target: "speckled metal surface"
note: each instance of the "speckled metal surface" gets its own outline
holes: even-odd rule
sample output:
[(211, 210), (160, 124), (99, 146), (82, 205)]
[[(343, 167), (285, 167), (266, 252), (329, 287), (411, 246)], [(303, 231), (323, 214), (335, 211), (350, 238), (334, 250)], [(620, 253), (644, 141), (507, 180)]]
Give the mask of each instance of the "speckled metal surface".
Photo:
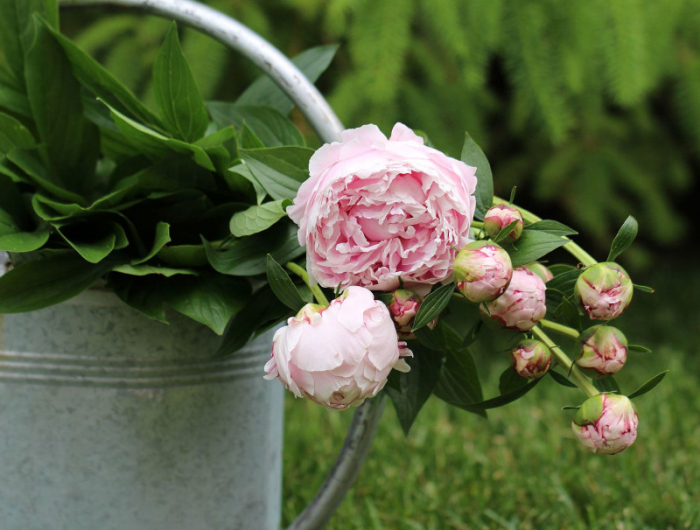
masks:
[(269, 357), (271, 334), (264, 335), (229, 360), (212, 359), (220, 339), (207, 329), (179, 315), (170, 315), (171, 326), (146, 319), (108, 293), (90, 291), (71, 301), (33, 313), (0, 316), (0, 529), (5, 530), (270, 530), (279, 528), (282, 436), (282, 387), (262, 380), (262, 366)]

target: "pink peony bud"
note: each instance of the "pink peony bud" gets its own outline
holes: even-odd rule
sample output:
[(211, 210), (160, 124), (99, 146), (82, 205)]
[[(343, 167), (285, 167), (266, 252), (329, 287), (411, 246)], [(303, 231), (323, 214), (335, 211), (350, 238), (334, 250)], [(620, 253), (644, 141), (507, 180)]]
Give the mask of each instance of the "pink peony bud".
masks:
[(552, 279), (553, 275), (551, 271), (544, 265), (538, 262), (533, 262), (525, 266), (533, 272), (539, 276), (545, 283)]
[(507, 252), (497, 244), (486, 241), (474, 241), (461, 249), (458, 254), (453, 265), (453, 273), (457, 288), (470, 301), (477, 303), (492, 301), (504, 293), (512, 277), (512, 267), (510, 258)]
[(393, 292), (391, 301), (387, 306), (393, 318), (399, 338), (404, 339), (412, 339), (416, 336), (411, 333), (411, 329), (422, 300), (418, 294), (411, 290), (405, 289), (400, 289)]
[(531, 379), (535, 379), (544, 375), (548, 370), (551, 364), (552, 356), (551, 351), (547, 345), (540, 341), (531, 339), (526, 339), (519, 342), (511, 351), (511, 355), (514, 362), (514, 368), (518, 375), (524, 378)]
[(617, 454), (631, 445), (635, 441), (637, 434), (638, 416), (632, 402), (625, 396), (617, 394), (609, 394), (603, 393), (587, 399), (578, 411), (572, 423), (573, 430), (583, 445), (590, 449), (593, 453), (608, 454)]
[(283, 384), (298, 397), (307, 397), (328, 408), (339, 410), (359, 405), (368, 397), (375, 396), (384, 386), (391, 370), (400, 359), (400, 355), (409, 356), (411, 352), (403, 347), (401, 351), (393, 321), (387, 307), (374, 299), (372, 292), (362, 287), (352, 286), (326, 308), (308, 303), (295, 317), (288, 319), (288, 325), (278, 330), (273, 338), (272, 357), (265, 366), (267, 380), (279, 377)]
[(517, 329), (521, 331), (527, 331), (546, 315), (545, 294), (546, 288), (544, 282), (530, 270), (524, 267), (520, 267), (513, 270), (512, 280), (504, 293), (495, 300), (480, 305), (480, 311), (494, 320), (498, 321), (507, 328)]
[(500, 204), (490, 208), (485, 214), (484, 223), (484, 228), (486, 232), (491, 239), (495, 239), (501, 231), (503, 229), (513, 222), (517, 222), (505, 240), (509, 242), (515, 242), (522, 234), (524, 227), (523, 219), (521, 214), (515, 206), (508, 204)]
[(589, 328), (582, 332), (579, 337), (581, 345), (581, 356), (576, 360), (576, 364), (589, 376), (599, 378), (616, 373), (624, 366), (627, 356), (627, 339), (620, 330), (611, 326), (598, 325)]
[(586, 268), (579, 277), (576, 283), (576, 292), (581, 304), (592, 320), (611, 320), (621, 315), (631, 302), (633, 291), (633, 285), (628, 274), (621, 266), (613, 262), (603, 262)]

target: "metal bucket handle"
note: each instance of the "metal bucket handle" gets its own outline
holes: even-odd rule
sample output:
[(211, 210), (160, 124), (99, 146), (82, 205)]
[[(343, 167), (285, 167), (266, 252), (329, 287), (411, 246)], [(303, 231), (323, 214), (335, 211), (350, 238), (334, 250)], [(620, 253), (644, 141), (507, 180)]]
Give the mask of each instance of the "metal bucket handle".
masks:
[[(132, 8), (179, 21), (210, 36), (247, 57), (277, 84), (294, 102), (324, 142), (339, 141), (343, 128), (342, 124), (328, 104), (312, 83), (304, 76), (288, 58), (263, 38), (242, 24), (226, 15), (207, 6), (190, 0), (59, 0), (62, 6), (84, 6), (113, 5)], [(323, 528), (339, 505), (353, 483), (369, 450), (384, 407), (385, 397), (381, 396), (366, 402), (357, 409), (343, 446), (332, 469), (311, 502), (287, 530), (315, 530)]]

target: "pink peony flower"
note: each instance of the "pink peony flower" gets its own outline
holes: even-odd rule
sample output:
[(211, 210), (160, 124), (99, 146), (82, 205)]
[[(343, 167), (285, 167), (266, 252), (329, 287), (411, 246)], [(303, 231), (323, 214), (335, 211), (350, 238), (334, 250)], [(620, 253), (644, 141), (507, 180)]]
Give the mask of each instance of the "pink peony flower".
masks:
[(411, 290), (403, 289), (398, 289), (392, 293), (392, 297), (391, 302), (387, 306), (394, 321), (399, 338), (406, 339), (412, 339), (416, 337), (411, 330), (422, 300), (418, 294)]
[(588, 376), (598, 378), (617, 373), (625, 364), (627, 357), (627, 339), (620, 330), (611, 326), (597, 325), (587, 329), (580, 334), (579, 339), (581, 346), (581, 355), (575, 362)]
[(453, 266), (453, 272), (456, 285), (459, 291), (470, 301), (476, 303), (491, 301), (503, 294), (511, 280), (513, 270), (508, 253), (501, 247), (493, 242), (485, 241), (474, 241), (465, 246), (458, 253)]
[(590, 318), (594, 320), (611, 320), (621, 315), (630, 304), (633, 293), (633, 284), (629, 276), (621, 266), (613, 262), (604, 262), (596, 264), (585, 269), (578, 278), (575, 288), (579, 301)]
[(524, 224), (522, 216), (520, 212), (515, 206), (508, 204), (499, 204), (492, 207), (486, 212), (484, 220), (484, 228), (486, 232), (491, 239), (495, 239), (502, 230), (515, 221), (516, 223), (504, 240), (510, 242), (514, 242), (522, 235), (524, 228)]
[(288, 325), (278, 330), (273, 338), (272, 357), (265, 366), (266, 378), (270, 380), (278, 377), (286, 387), (298, 397), (307, 397), (328, 408), (339, 410), (359, 405), (368, 397), (374, 396), (383, 388), (394, 365), (399, 369), (405, 370), (408, 366), (399, 357), (412, 355), (403, 342), (399, 343), (392, 318), (385, 304), (375, 300), (371, 292), (361, 287), (350, 287), (337, 299), (332, 301), (328, 307), (308, 304), (295, 316), (288, 320)]
[(397, 123), (388, 140), (374, 124), (344, 131), (341, 142), (323, 145), (310, 159), (310, 179), (301, 185), (294, 203), (287, 211), (291, 219), (299, 225), (298, 239), (301, 245), (306, 245), (308, 271), (312, 279), (324, 287), (359, 285), (370, 289), (391, 291), (399, 287), (400, 276), (407, 288), (416, 289), (416, 284), (435, 284), (450, 277), (456, 250), (469, 242), (469, 230), (475, 207), (476, 169), (423, 144), (423, 140), (403, 124)]
[(522, 378), (533, 379), (543, 376), (548, 370), (551, 364), (552, 356), (551, 351), (547, 345), (540, 341), (531, 339), (526, 339), (519, 342), (511, 351), (514, 369)]
[(482, 313), (499, 322), (506, 327), (526, 331), (532, 328), (540, 320), (546, 315), (545, 294), (546, 287), (542, 279), (526, 267), (517, 267), (513, 272), (511, 281), (505, 292), (493, 301), (481, 304), (479, 309)]
[(597, 395), (586, 400), (578, 411), (572, 423), (573, 430), (582, 444), (594, 453), (607, 454), (616, 454), (630, 446), (636, 440), (638, 423), (638, 416), (632, 403), (626, 396), (615, 394), (604, 394)]

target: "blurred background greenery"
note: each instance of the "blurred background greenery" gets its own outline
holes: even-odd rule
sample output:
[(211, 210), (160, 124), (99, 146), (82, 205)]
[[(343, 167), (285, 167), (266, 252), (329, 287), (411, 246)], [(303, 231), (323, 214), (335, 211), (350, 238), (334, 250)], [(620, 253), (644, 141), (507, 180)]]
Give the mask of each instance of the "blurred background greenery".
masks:
[[(601, 260), (618, 226), (630, 212), (639, 219), (641, 241), (622, 256), (638, 282), (656, 287), (656, 295), (639, 294), (620, 325), (632, 342), (652, 347), (653, 355), (636, 354), (619, 379), (627, 392), (662, 369), (673, 370), (659, 388), (637, 402), (641, 420), (638, 442), (629, 451), (612, 458), (591, 457), (574, 439), (568, 425), (571, 415), (560, 406), (579, 404), (584, 395), (545, 383), (521, 401), (492, 412), (489, 423), (431, 399), (406, 442), (389, 405), (378, 438), (357, 484), (330, 525), (330, 529), (470, 529), (475, 528), (700, 529), (700, 411), (697, 349), (700, 315), (696, 308), (700, 285), (695, 263), (699, 256), (694, 229), (700, 218), (695, 202), (700, 171), (700, 0), (592, 0), (569, 2), (542, 0), (211, 0), (207, 3), (243, 21), (291, 57), (310, 46), (339, 43), (338, 55), (318, 85), (347, 127), (376, 122), (387, 134), (396, 120), (427, 133), (436, 147), (458, 157), (465, 128), (483, 146), (493, 166), (496, 192), (505, 197), (517, 183), (519, 204), (569, 223), (582, 233), (578, 239)], [(151, 105), (150, 70), (169, 24), (162, 20), (111, 8), (66, 11), (62, 28)], [(341, 444), (351, 414), (335, 414), (289, 398), (285, 460), (285, 519), (288, 523), (310, 499)], [(193, 31), (183, 29), (183, 47), (205, 98), (232, 101), (259, 73), (247, 61)], [(502, 353), (479, 359), (493, 395), (506, 361)], [(319, 144), (300, 115), (294, 117), (312, 146)]]

